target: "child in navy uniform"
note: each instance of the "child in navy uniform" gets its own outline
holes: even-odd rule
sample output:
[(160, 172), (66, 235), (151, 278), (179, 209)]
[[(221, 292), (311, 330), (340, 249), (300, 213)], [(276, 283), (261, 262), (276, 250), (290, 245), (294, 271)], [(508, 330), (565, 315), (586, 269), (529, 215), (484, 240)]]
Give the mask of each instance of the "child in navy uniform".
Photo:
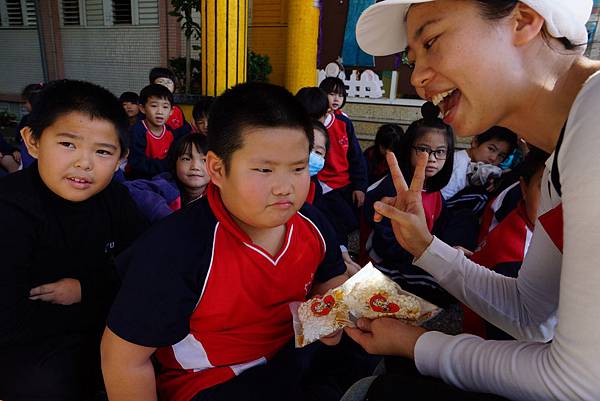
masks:
[[(417, 155), (426, 152), (429, 156), (425, 173), (425, 181), (422, 199), (428, 229), (432, 232), (438, 232), (442, 223), (443, 199), (440, 191), (447, 183), (452, 173), (454, 150), (453, 130), (438, 117), (439, 109), (428, 102), (422, 108), (423, 118), (412, 123), (403, 136), (395, 152), (401, 170), (409, 183), (412, 178), (417, 161)], [(370, 221), (373, 229), (371, 257), (377, 268), (400, 284), (402, 288), (439, 305), (444, 305), (455, 301), (430, 275), (412, 264), (414, 258), (395, 239), (390, 220), (386, 218), (378, 222), (373, 222), (374, 210), (374, 203), (385, 197), (396, 197), (396, 192), (391, 175), (388, 174), (369, 188), (365, 205), (365, 214), (367, 221)]]
[(162, 85), (154, 84), (146, 87), (140, 93), (140, 108), (144, 115), (144, 119), (137, 122), (132, 129), (130, 151), (126, 171), (129, 178), (144, 178), (149, 179), (156, 175), (168, 171), (167, 152), (175, 137), (172, 131), (168, 129), (166, 122), (172, 111), (173, 97), (170, 91)]
[(193, 132), (202, 134), (206, 136), (208, 131), (208, 120), (210, 109), (214, 100), (214, 98), (210, 96), (204, 96), (196, 102), (192, 110), (193, 122), (192, 121)]
[(122, 93), (119, 98), (119, 100), (128, 117), (129, 127), (133, 127), (138, 121), (139, 109), (139, 97), (137, 93), (128, 91)]
[[(172, 94), (175, 92), (177, 80), (175, 74), (170, 69), (161, 67), (154, 67), (149, 74), (149, 83), (161, 85), (167, 88)], [(181, 108), (172, 102), (172, 108), (173, 110), (166, 123), (170, 130), (177, 132), (177, 136), (182, 136), (188, 133), (190, 133), (192, 128), (189, 123), (185, 120), (185, 116)]]
[(90, 83), (64, 80), (49, 84), (42, 93), (30, 116), (23, 138), (31, 155), (38, 160), (29, 167), (0, 180), (0, 225), (7, 234), (0, 242), (2, 280), (0, 288), (0, 400), (80, 400), (89, 398), (100, 386), (99, 339), (118, 281), (113, 262), (114, 257), (131, 244), (146, 225), (124, 187), (111, 181), (127, 148), (127, 118), (116, 97), (106, 90)]
[[(124, 282), (111, 311), (102, 344), (103, 372), (109, 397), (113, 401), (157, 398), (170, 401), (209, 400), (274, 400), (291, 399), (298, 394), (306, 363), (306, 350), (294, 350), (290, 302), (305, 300), (308, 295), (321, 293), (343, 282), (345, 269), (334, 235), (322, 215), (305, 202), (309, 187), (308, 159), (313, 140), (312, 126), (308, 116), (296, 99), (283, 88), (263, 83), (246, 83), (228, 90), (215, 101), (210, 113), (206, 167), (211, 177), (206, 196), (161, 221), (119, 259), (119, 268), (124, 275)], [(154, 353), (159, 366), (156, 379), (151, 357)], [(340, 341), (338, 337), (324, 341)]]
[(329, 111), (326, 115), (323, 122), (327, 129), (330, 143), (325, 165), (318, 177), (323, 184), (324, 203), (328, 209), (327, 214), (336, 229), (340, 243), (346, 247), (348, 240), (348, 235), (359, 227), (358, 210), (363, 205), (366, 191), (368, 186), (367, 167), (350, 118), (339, 109), (346, 103), (346, 90), (343, 82), (340, 78), (328, 77), (321, 82), (320, 87), (328, 96)]

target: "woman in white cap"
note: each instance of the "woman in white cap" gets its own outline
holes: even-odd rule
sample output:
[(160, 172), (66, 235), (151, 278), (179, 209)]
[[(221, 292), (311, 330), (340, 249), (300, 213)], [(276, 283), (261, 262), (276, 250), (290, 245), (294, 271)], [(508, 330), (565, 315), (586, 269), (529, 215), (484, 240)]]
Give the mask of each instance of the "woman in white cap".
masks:
[(425, 159), (408, 188), (392, 155), (388, 155), (398, 194), (394, 200), (376, 204), (376, 218), (391, 218), (397, 240), (415, 256), (415, 264), (432, 274), (446, 290), (494, 325), (511, 334), (519, 341), (486, 341), (470, 335), (451, 336), (405, 325), (392, 319), (359, 322), (359, 329), (347, 329), (348, 334), (369, 352), (413, 358), (420, 378), (377, 380), (371, 387), (369, 399), (401, 399), (407, 390), (429, 377), (442, 379), (448, 390), (434, 399), (472, 399), (453, 395), (457, 391), (489, 393), (515, 400), (600, 400), (600, 267), (598, 252), (600, 245), (600, 83), (600, 63), (581, 56), (588, 40), (585, 26), (592, 9), (592, 0), (386, 0), (369, 7), (357, 22), (357, 40), (362, 49), (376, 56), (406, 51), (406, 59), (414, 68), (411, 79), (420, 96), (439, 104), (446, 122), (461, 136), (473, 135), (498, 124), (520, 134), (527, 142), (553, 154), (544, 173), (538, 218), (529, 251), (517, 279), (502, 276), (473, 264), (461, 252), (432, 237), (426, 227), (420, 197)]

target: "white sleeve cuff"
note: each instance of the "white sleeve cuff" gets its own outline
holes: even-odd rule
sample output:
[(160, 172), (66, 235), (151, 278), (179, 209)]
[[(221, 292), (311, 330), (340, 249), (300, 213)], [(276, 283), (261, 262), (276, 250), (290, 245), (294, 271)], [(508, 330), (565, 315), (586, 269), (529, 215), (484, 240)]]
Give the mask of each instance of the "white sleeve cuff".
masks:
[(420, 373), (427, 376), (440, 377), (440, 359), (443, 349), (449, 341), (450, 341), (455, 337), (440, 332), (432, 331), (420, 336), (415, 346), (414, 353), (415, 365)]
[(456, 263), (454, 261), (462, 255), (462, 252), (448, 245), (436, 237), (435, 236), (432, 242), (419, 258), (414, 260), (413, 264), (421, 268), (429, 273), (439, 281), (448, 273), (450, 272)]

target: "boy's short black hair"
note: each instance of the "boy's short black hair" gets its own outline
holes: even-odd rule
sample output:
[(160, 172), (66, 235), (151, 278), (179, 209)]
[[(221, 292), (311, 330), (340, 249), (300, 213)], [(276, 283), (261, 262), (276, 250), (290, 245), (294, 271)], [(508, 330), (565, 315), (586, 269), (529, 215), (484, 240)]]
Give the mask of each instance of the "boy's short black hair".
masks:
[(325, 116), (329, 108), (329, 103), (327, 93), (323, 89), (316, 87), (304, 87), (299, 90), (295, 96), (307, 111), (311, 119), (317, 120)]
[(431, 104), (421, 108), (423, 118), (415, 121), (407, 128), (406, 133), (402, 135), (395, 152), (402, 173), (407, 183), (411, 182), (414, 172), (411, 162), (412, 147), (422, 136), (428, 132), (439, 132), (444, 135), (447, 145), (447, 156), (443, 167), (436, 175), (426, 180), (425, 185), (425, 189), (429, 192), (439, 191), (447, 185), (451, 177), (453, 169), (454, 153), (454, 136), (452, 128), (439, 118), (439, 109)]
[(249, 82), (237, 85), (227, 90), (215, 100), (209, 116), (207, 137), (208, 141), (208, 149), (214, 153), (223, 160), (227, 173), (233, 153), (243, 146), (243, 130), (250, 127), (263, 128), (279, 127), (296, 128), (303, 130), (307, 137), (309, 144), (306, 154), (312, 149), (313, 141), (312, 123), (307, 113), (295, 97), (285, 88), (271, 84), (258, 82)]
[(32, 131), (32, 135), (37, 141), (41, 138), (43, 131), (51, 125), (61, 116), (73, 112), (83, 113), (93, 119), (105, 120), (113, 124), (117, 132), (121, 149), (121, 156), (128, 150), (128, 118), (118, 99), (109, 91), (97, 85), (88, 82), (72, 80), (59, 80), (51, 82), (41, 91), (29, 117), (28, 125)]
[(319, 121), (315, 119), (312, 120), (313, 131), (318, 130), (323, 133), (323, 134), (325, 138), (325, 145), (326, 151), (329, 151), (330, 142), (328, 133), (326, 128), (324, 124)]
[(139, 100), (139, 104), (144, 105), (147, 103), (150, 97), (155, 97), (160, 99), (164, 99), (169, 101), (172, 108), (174, 104), (174, 100), (173, 95), (170, 90), (162, 85), (158, 84), (152, 84), (143, 88), (140, 93)]
[(476, 136), (475, 140), (479, 146), (480, 145), (488, 141), (492, 140), (496, 140), (505, 142), (509, 144), (509, 150), (507, 154), (511, 153), (517, 145), (518, 138), (516, 134), (510, 130), (504, 127), (494, 126), (483, 133)]
[(347, 94), (346, 87), (342, 79), (338, 77), (327, 77), (320, 83), (319, 88), (323, 89), (327, 93), (325, 94), (335, 93), (343, 97), (343, 102), (340, 108), (344, 106), (346, 103), (347, 98)]
[(176, 170), (176, 162), (182, 155), (191, 153), (192, 145), (199, 153), (206, 154), (208, 150), (206, 136), (195, 133), (191, 133), (186, 135), (185, 135), (172, 143), (167, 154), (167, 158), (170, 169), (177, 179), (175, 172)]
[(529, 151), (525, 157), (523, 161), (518, 167), (519, 172), (519, 176), (524, 180), (528, 185), (534, 175), (545, 168), (545, 164), (550, 155), (544, 151), (534, 146), (528, 145)]
[(193, 120), (200, 120), (203, 116), (208, 117), (213, 103), (215, 98), (211, 96), (202, 96), (196, 103), (193, 108), (192, 112)]
[(176, 77), (175, 75), (170, 69), (162, 67), (155, 67), (153, 68), (152, 68), (149, 74), (149, 83), (152, 84), (154, 83), (156, 79), (161, 78), (167, 78), (174, 82), (175, 87), (177, 83), (176, 81)]
[(394, 150), (399, 142), (401, 137), (404, 133), (403, 128), (396, 124), (384, 124), (379, 127), (376, 134), (374, 143), (376, 147), (382, 146), (385, 149)]
[(127, 102), (131, 103), (138, 104), (139, 101), (139, 97), (137, 93), (129, 91), (125, 92), (124, 92), (120, 95), (119, 100), (122, 103)]

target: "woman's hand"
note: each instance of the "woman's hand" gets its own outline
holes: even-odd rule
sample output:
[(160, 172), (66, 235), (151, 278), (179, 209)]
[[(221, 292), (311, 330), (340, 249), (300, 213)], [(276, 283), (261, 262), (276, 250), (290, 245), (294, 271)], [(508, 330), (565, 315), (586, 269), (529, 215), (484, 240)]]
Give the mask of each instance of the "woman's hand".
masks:
[(349, 336), (369, 353), (379, 355), (392, 355), (405, 357), (414, 359), (414, 350), (416, 343), (420, 336), (427, 331), (420, 327), (411, 326), (392, 318), (381, 318), (373, 320), (362, 318), (357, 321), (357, 328), (346, 327), (344, 329)]
[(400, 169), (395, 156), (392, 152), (388, 152), (386, 157), (397, 195), (395, 198), (385, 198), (374, 204), (375, 213), (374, 221), (379, 222), (384, 216), (390, 219), (396, 239), (402, 247), (418, 258), (433, 241), (433, 237), (427, 226), (422, 201), (422, 194), (425, 178), (425, 169), (428, 159), (426, 152), (417, 154), (417, 162), (410, 187), (408, 187)]

